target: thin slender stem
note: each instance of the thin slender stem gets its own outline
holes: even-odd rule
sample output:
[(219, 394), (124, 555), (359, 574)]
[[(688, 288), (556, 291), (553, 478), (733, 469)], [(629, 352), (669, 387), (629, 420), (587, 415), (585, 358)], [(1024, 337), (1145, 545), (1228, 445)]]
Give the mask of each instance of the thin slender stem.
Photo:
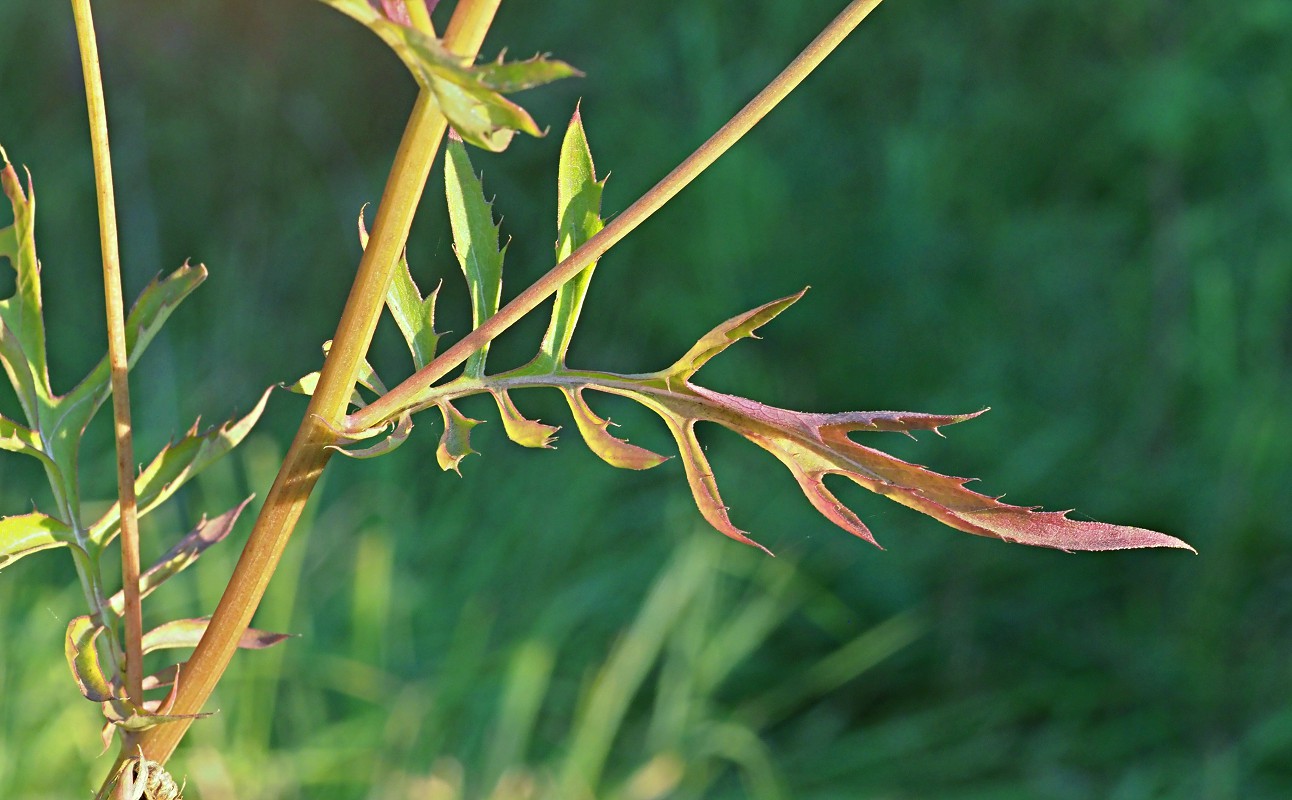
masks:
[[(446, 127), (443, 116), (424, 90), (418, 97), (403, 136), (375, 218), (371, 234), (315, 392), (300, 427), (282, 465), (233, 574), (203, 636), (181, 675), (171, 714), (194, 714), (200, 712), (229, 662), (262, 597), (294, 527), (329, 457), (324, 447), (335, 440), (334, 430), (340, 422), (384, 303), (389, 282), (407, 238), (412, 218)], [(456, 7), (445, 37), (445, 44), (456, 53), (475, 57), (501, 0), (464, 0)], [(169, 758), (190, 724), (186, 719), (149, 729), (140, 739), (145, 757), (162, 764)]]
[(137, 705), (143, 704), (142, 641), (141, 601), (139, 588), (140, 562), (127, 356), (115, 205), (105, 103), (90, 0), (71, 0), (85, 83), (97, 194), (108, 338), (108, 347), (116, 442), (125, 630), (124, 684), (128, 697)]
[(791, 64), (705, 143), (655, 186), (564, 260), (481, 325), (442, 353), (430, 363), (371, 404), (347, 417), (342, 431), (357, 433), (383, 423), (410, 406), (423, 388), (433, 384), (556, 292), (558, 288), (593, 262), (672, 198), (745, 134), (795, 88), (882, 0), (853, 0), (803, 51)]

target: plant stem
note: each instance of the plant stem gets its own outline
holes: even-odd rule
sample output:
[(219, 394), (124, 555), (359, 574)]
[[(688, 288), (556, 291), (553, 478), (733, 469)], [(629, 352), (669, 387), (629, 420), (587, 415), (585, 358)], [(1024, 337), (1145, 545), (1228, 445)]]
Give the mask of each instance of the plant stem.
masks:
[[(233, 574), (203, 636), (182, 673), (172, 714), (195, 714), (201, 710), (229, 662), (260, 601), (292, 531), (329, 457), (323, 446), (334, 441), (363, 357), (368, 349), (393, 271), (406, 241), (412, 218), (446, 127), (445, 119), (424, 90), (418, 97), (403, 136), (378, 209), (371, 234), (314, 395)], [(457, 54), (475, 57), (501, 0), (464, 0), (456, 7), (445, 37), (445, 44)], [(146, 730), (140, 741), (146, 758), (165, 764), (188, 728), (190, 720), (181, 720)]]
[(143, 704), (143, 673), (141, 603), (139, 588), (140, 563), (127, 355), (115, 205), (105, 104), (96, 38), (93, 25), (90, 0), (71, 0), (85, 83), (96, 185), (100, 232), (117, 459), (125, 633), (124, 685), (129, 699), (138, 706)]
[(706, 142), (655, 186), (560, 263), (491, 317), (420, 370), (371, 404), (347, 417), (342, 431), (349, 434), (357, 434), (391, 419), (413, 403), (419, 392), (444, 376), (553, 294), (558, 288), (600, 257), (615, 244), (671, 199), (745, 134), (795, 88), (882, 0), (854, 0), (813, 40), (793, 62)]

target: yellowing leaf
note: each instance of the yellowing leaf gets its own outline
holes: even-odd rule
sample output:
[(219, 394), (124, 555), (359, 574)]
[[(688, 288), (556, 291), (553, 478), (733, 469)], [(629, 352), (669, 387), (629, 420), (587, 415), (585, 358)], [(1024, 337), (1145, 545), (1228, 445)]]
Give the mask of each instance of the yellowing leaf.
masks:
[(98, 637), (104, 630), (103, 626), (94, 625), (88, 616), (78, 616), (69, 623), (65, 640), (65, 655), (75, 680), (84, 697), (94, 702), (102, 702), (112, 698), (112, 688), (101, 666), (95, 644)]
[(583, 399), (582, 392), (586, 385), (562, 389), (572, 412), (576, 425), (588, 446), (593, 452), (609, 464), (616, 467), (638, 470), (648, 469), (667, 461), (666, 457), (632, 444), (609, 433), (610, 422), (595, 415)]
[(43, 550), (65, 546), (76, 546), (75, 536), (72, 530), (62, 521), (37, 512), (26, 514), (0, 518), (0, 569), (7, 567), (19, 559), (36, 552)]
[(533, 448), (551, 448), (553, 439), (559, 428), (526, 418), (518, 411), (506, 391), (493, 391), (492, 394), (498, 407), (505, 431), (512, 441), (523, 446)]
[(460, 462), (467, 456), (477, 452), (470, 446), (470, 430), (482, 422), (464, 416), (448, 402), (443, 402), (438, 404), (443, 416), (445, 428), (437, 449), (437, 462), (443, 471), (453, 470), (460, 475)]

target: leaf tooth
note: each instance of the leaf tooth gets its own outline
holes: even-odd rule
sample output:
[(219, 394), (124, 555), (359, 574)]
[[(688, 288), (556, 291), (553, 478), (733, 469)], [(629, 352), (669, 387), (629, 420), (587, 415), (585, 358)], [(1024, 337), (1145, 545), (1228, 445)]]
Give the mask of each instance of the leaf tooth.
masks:
[(566, 398), (577, 426), (589, 448), (610, 465), (621, 468), (642, 470), (657, 466), (667, 460), (666, 457), (632, 444), (609, 433), (610, 421), (599, 417), (593, 413), (582, 396), (585, 385), (573, 388), (561, 388), (562, 392)]

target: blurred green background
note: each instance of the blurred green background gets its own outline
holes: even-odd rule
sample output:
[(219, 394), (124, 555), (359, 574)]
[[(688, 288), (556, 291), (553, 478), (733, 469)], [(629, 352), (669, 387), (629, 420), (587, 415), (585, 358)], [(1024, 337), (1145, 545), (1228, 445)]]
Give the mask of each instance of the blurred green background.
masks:
[[(371, 463), (333, 463), (256, 622), (303, 636), (274, 651), (241, 655), (174, 764), (200, 798), (1251, 798), (1292, 796), (1292, 413), (1292, 5), (1283, 0), (1106, 0), (1095, 2), (886, 2), (801, 89), (700, 180), (602, 261), (571, 356), (572, 365), (637, 372), (668, 364), (716, 321), (813, 284), (798, 306), (706, 369), (707, 385), (795, 409), (995, 410), (916, 444), (892, 435), (891, 451), (949, 474), (982, 476), (981, 492), (1180, 535), (1200, 550), (1067, 555), (962, 535), (888, 502), (840, 487), (888, 550), (877, 552), (816, 516), (779, 465), (739, 438), (710, 430), (706, 443), (735, 522), (779, 555), (773, 560), (704, 529), (676, 461), (640, 475), (605, 468), (568, 430), (557, 452), (524, 451), (506, 442), (490, 406), (463, 407), (486, 419), (461, 479), (434, 466), (438, 421), (427, 418), (404, 449)], [(212, 422), (248, 409), (264, 386), (316, 369), (359, 254), (354, 221), (361, 203), (376, 202), (415, 87), (377, 38), (318, 2), (104, 2), (96, 8), (108, 96), (128, 296), (189, 257), (212, 270), (133, 375), (141, 462), (200, 414)], [(554, 135), (473, 157), (509, 236), (507, 297), (551, 266), (558, 136), (579, 98), (611, 213), (623, 209), (736, 110), (836, 13), (842, 2), (595, 3), (504, 3), (484, 54), (552, 52), (588, 74), (519, 98)], [(54, 388), (66, 391), (104, 352), (96, 225), (80, 71), (67, 4), (0, 0), (0, 143), (34, 174)], [(60, 651), (66, 620), (83, 612), (69, 558), (53, 550), (0, 574), (0, 797), (84, 797), (111, 759), (98, 757), (97, 708), (79, 698)], [(265, 490), (305, 403), (279, 393), (255, 437), (146, 522), (145, 556), (157, 554), (198, 519)], [(444, 277), (439, 328), (468, 329), (466, 294), (451, 251), (437, 167), (409, 248), (423, 287)], [(250, 522), (245, 517), (233, 539), (147, 602), (149, 622), (211, 611)], [(0, 509), (15, 514), (46, 503), (41, 476), (11, 456), (0, 460)], [(99, 418), (84, 452), (86, 497), (108, 497), (113, 484), (108, 426)], [(669, 447), (659, 421), (612, 399), (598, 404), (635, 443)], [(531, 355), (545, 324), (540, 313), (495, 346), (496, 368)], [(388, 381), (409, 369), (394, 327), (380, 331), (372, 358)], [(520, 395), (523, 409), (569, 427), (555, 398)]]

